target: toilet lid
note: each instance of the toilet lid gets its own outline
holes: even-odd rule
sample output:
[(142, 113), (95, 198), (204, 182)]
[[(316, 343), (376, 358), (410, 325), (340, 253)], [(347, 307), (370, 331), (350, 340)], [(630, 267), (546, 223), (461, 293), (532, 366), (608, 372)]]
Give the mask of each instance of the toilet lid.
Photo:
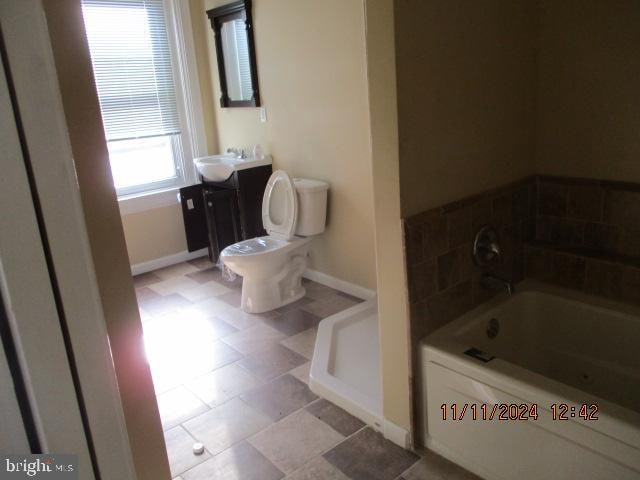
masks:
[(262, 213), (263, 225), (268, 234), (284, 238), (288, 240), (293, 238), (295, 232), (298, 208), (296, 191), (293, 182), (287, 173), (281, 170), (274, 171), (268, 180), (263, 198), (262, 207)]

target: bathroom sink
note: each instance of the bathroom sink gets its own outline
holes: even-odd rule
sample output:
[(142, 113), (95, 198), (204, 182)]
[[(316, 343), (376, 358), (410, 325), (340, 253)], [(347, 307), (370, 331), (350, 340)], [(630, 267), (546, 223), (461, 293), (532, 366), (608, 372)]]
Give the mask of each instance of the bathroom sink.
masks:
[(212, 155), (204, 157), (195, 158), (194, 163), (198, 172), (203, 176), (205, 180), (215, 182), (225, 181), (236, 171), (272, 164), (271, 156), (267, 155), (260, 159), (251, 157), (243, 159), (231, 154), (222, 154), (220, 155)]

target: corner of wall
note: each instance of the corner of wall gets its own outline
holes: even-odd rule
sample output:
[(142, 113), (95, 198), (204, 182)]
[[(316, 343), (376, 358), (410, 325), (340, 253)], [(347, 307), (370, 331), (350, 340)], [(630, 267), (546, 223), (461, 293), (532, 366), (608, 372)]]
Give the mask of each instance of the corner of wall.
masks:
[[(398, 427), (392, 431), (403, 430), (411, 433), (411, 395), (408, 303), (400, 210), (400, 181), (398, 139), (393, 1), (389, 0), (365, 0), (365, 9), (368, 80), (370, 110), (372, 175), (374, 203), (377, 277), (383, 399), (383, 414), (388, 423)], [(395, 439), (402, 443), (404, 439)]]

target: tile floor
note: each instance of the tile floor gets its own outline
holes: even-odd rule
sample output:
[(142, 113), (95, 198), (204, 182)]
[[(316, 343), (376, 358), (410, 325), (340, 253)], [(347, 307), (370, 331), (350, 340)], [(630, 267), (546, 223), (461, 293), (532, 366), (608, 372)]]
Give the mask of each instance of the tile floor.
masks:
[[(145, 337), (145, 346), (155, 385), (172, 474), (176, 480), (273, 480), (285, 478), (289, 480), (376, 480), (471, 479), (476, 477), (430, 452), (420, 456), (396, 446), (343, 410), (312, 393), (307, 384), (317, 328), (321, 319), (355, 305), (358, 299), (313, 282), (305, 281), (307, 295), (298, 302), (265, 314), (247, 314), (240, 309), (241, 278), (229, 283), (207, 259), (203, 258), (134, 277)], [(205, 444), (205, 453), (196, 457), (191, 451), (195, 441)]]

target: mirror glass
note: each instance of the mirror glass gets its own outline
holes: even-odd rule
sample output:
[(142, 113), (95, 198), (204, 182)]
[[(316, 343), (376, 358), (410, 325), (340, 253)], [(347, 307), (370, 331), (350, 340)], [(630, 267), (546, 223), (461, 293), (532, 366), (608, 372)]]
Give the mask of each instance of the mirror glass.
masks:
[(224, 62), (224, 68), (226, 79), (227, 92), (228, 96), (231, 101), (246, 101), (251, 100), (253, 94), (247, 32), (246, 26), (244, 20), (240, 19), (236, 19), (222, 23), (221, 29), (221, 38)]
[(220, 104), (222, 108), (237, 107), (257, 107), (261, 106), (256, 60), (251, 9), (252, 0), (238, 0), (238, 1), (206, 11), (213, 30), (220, 85)]

